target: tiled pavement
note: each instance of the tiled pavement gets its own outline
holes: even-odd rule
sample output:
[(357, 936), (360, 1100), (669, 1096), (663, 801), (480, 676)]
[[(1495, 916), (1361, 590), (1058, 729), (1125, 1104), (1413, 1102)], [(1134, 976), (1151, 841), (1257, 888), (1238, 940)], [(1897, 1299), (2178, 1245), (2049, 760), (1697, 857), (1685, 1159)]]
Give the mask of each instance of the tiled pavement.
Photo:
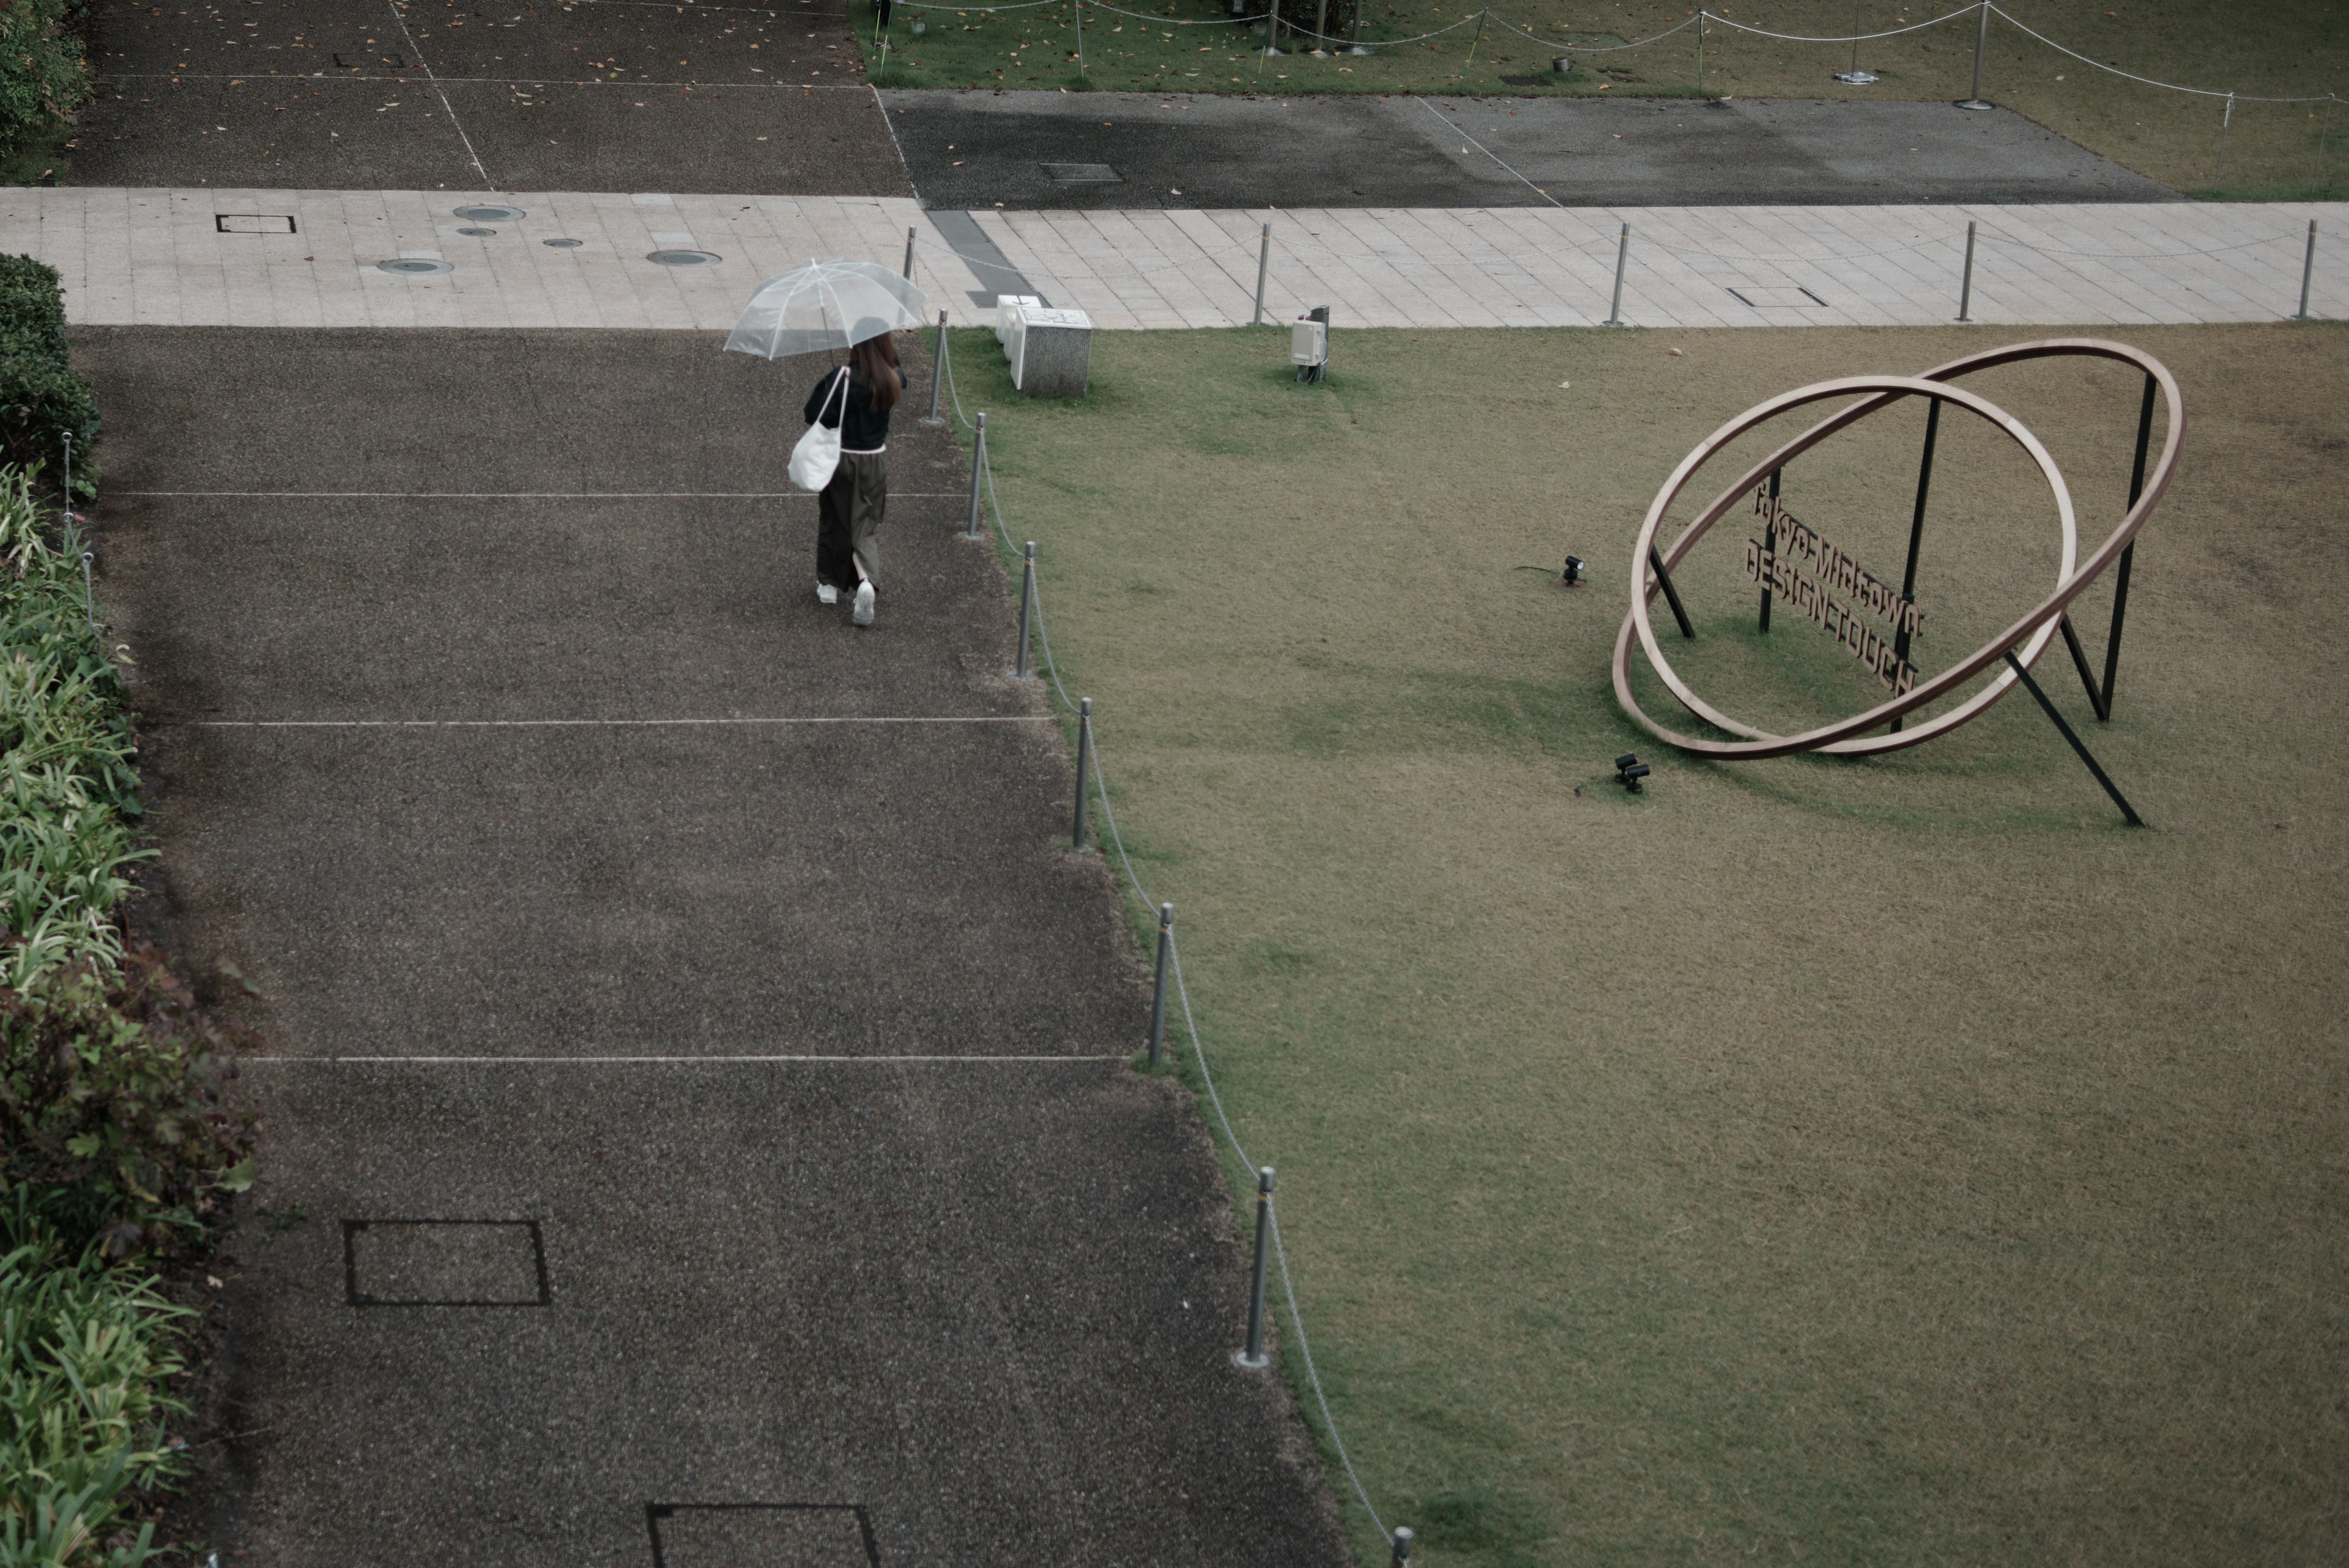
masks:
[[(979, 322), (995, 290), (1025, 283), (1055, 304), (1082, 306), (1106, 329), (1229, 326), (1251, 319), (1261, 223), (1273, 224), (1265, 312), (1278, 320), (1327, 303), (1340, 325), (1412, 327), (1584, 326), (1608, 317), (1619, 223), (1631, 225), (1622, 319), (1648, 327), (1941, 324), (1956, 317), (1967, 222), (1979, 225), (1971, 317), (1995, 324), (2138, 324), (2273, 320), (2296, 310), (2308, 223), (2321, 225), (2310, 310), (2329, 317), (2349, 313), (2349, 203), (2259, 203), (974, 213), (977, 227), (905, 198), (779, 196), (58, 188), (10, 190), (0, 197), (0, 251), (26, 251), (61, 269), (72, 319), (82, 324), (724, 328), (755, 280), (818, 255), (901, 262), (909, 226), (916, 232), (916, 276), (958, 323)], [(507, 202), (528, 215), (472, 238), (452, 209), (474, 200)], [(375, 264), (400, 256), (445, 258), (454, 270), (419, 277), (387, 274)], [(669, 268), (646, 259), (656, 249), (698, 249), (723, 258), (708, 267)], [(222, 232), (288, 221), (293, 233)]]

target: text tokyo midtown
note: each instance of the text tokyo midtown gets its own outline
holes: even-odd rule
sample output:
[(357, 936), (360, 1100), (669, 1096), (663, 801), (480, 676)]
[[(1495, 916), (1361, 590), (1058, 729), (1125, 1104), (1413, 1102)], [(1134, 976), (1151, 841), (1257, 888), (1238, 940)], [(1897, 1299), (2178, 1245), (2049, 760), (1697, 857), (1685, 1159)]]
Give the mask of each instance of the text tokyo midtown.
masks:
[[(1749, 539), (1745, 557), (1746, 576), (1828, 631), (1898, 697), (1915, 687), (1918, 673), (1905, 656), (1909, 640), (1921, 634), (1921, 612), (1895, 588), (1859, 567), (1847, 554), (1796, 520), (1764, 486), (1755, 489), (1755, 511), (1764, 519), (1765, 542)], [(1893, 626), (1898, 640), (1889, 640), (1866, 623), (1863, 613), (1877, 616)], [(1830, 588), (1846, 596), (1840, 602)]]

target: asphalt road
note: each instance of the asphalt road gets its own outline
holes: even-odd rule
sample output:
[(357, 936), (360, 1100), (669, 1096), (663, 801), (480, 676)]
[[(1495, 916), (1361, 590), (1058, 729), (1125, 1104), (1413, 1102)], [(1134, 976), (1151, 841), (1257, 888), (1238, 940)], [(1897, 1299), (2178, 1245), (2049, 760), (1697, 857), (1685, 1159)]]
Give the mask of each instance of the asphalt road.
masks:
[(67, 178), (83, 185), (505, 191), (636, 191), (905, 195), (910, 189), (859, 62), (839, 0), (687, 8), (635, 4), (533, 5), (484, 11), (455, 0), (256, 0), (232, 7), (150, 7), (125, 0), (98, 0), (94, 14), (98, 94), (77, 135)]
[(1297, 98), (1288, 99), (1116, 94), (891, 92), (882, 93), (917, 192), (930, 206), (950, 208), (1174, 208), (1775, 204), (2173, 200), (2175, 193), (2004, 110), (1966, 111), (1949, 104), (1786, 100)]
[(1014, 682), (1007, 585), (990, 547), (957, 537), (966, 476), (944, 434), (897, 421), (877, 626), (860, 631), (812, 597), (812, 504), (774, 493), (812, 368), (728, 357), (700, 333), (78, 329), (76, 354), (108, 411), (98, 599), (130, 649), (171, 928), (197, 967), (232, 961), (261, 987), (267, 1054), (241, 1080), (264, 1117), (259, 1181), (222, 1262), (234, 1324), (217, 1543), (256, 1563), (554, 1564), (602, 1562), (696, 1563), (1345, 1563), (1327, 1484), (1280, 1383), (1237, 1370), (1246, 1263), (1207, 1137), (1188, 1097), (1123, 1065), (1146, 1022), (1143, 970), (1102, 864), (1065, 847), (1072, 769), (1034, 684)]

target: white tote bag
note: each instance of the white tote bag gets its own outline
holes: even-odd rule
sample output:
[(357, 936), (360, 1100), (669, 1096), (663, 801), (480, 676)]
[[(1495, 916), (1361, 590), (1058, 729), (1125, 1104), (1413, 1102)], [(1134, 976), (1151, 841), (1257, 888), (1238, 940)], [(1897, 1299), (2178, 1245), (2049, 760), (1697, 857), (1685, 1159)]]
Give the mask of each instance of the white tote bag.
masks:
[[(837, 468), (842, 448), (840, 429), (825, 427), (822, 416), (830, 410), (833, 393), (827, 391), (817, 420), (796, 443), (789, 465), (789, 478), (798, 487), (810, 492), (820, 492), (830, 483)], [(841, 369), (834, 387), (840, 394), (842, 421), (844, 425), (848, 369)]]

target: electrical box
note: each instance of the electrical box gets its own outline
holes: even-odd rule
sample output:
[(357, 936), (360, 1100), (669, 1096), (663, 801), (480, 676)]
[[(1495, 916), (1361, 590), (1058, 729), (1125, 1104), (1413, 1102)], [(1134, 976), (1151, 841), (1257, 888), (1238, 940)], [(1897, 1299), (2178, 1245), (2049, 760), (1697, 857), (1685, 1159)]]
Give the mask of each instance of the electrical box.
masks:
[(1301, 318), (1292, 325), (1291, 359), (1293, 364), (1301, 367), (1318, 367), (1327, 363), (1328, 358), (1328, 326), (1326, 322)]

